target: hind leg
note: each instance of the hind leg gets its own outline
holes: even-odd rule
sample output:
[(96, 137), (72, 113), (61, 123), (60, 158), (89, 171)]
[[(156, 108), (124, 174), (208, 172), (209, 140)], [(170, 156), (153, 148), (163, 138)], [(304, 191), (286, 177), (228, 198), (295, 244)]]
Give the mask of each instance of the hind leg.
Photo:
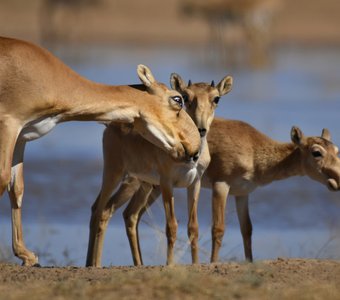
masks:
[(11, 172), (13, 156), (14, 151), (18, 135), (21, 129), (18, 123), (14, 120), (6, 118), (2, 118), (0, 121), (0, 195), (1, 197), (8, 186), (11, 180)]
[(87, 253), (86, 266), (94, 266), (99, 267), (101, 264), (101, 258), (105, 232), (110, 218), (114, 209), (113, 203), (110, 203), (110, 198), (115, 188), (123, 178), (124, 172), (124, 164), (122, 157), (121, 149), (116, 146), (118, 142), (113, 126), (112, 128), (108, 127), (104, 132), (103, 137), (103, 152), (104, 164), (101, 190), (95, 202), (92, 207), (92, 211), (90, 223), (88, 250)]
[(107, 206), (111, 196), (114, 190), (122, 178), (122, 174), (121, 170), (116, 170), (116, 173), (111, 167), (111, 169), (104, 171), (104, 177), (103, 181), (102, 188), (95, 202), (92, 207), (92, 211), (90, 223), (89, 242), (86, 262), (86, 266), (92, 266), (101, 267), (101, 259), (104, 240), (104, 237), (109, 220), (111, 216), (111, 208)]
[(237, 213), (240, 225), (241, 232), (243, 240), (244, 249), (245, 255), (245, 257), (247, 261), (252, 262), (253, 260), (252, 247), (252, 225), (251, 220), (249, 214), (249, 206), (248, 195), (246, 196), (240, 196), (236, 197), (235, 196)]

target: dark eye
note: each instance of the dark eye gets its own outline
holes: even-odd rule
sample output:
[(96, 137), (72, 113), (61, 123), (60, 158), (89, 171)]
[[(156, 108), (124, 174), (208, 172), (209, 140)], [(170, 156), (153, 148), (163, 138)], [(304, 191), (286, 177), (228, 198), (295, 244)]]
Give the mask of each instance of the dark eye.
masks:
[(312, 153), (313, 157), (317, 158), (322, 157), (322, 153), (320, 151), (314, 150), (316, 151), (312, 151)]
[(172, 100), (173, 100), (179, 104), (182, 109), (183, 105), (183, 101), (182, 97), (178, 96), (174, 96), (173, 98), (172, 96)]
[(184, 103), (188, 102), (189, 98), (190, 97), (186, 94), (182, 95), (184, 102)]
[(220, 99), (220, 97), (215, 97), (213, 101), (215, 104), (219, 104), (218, 103)]

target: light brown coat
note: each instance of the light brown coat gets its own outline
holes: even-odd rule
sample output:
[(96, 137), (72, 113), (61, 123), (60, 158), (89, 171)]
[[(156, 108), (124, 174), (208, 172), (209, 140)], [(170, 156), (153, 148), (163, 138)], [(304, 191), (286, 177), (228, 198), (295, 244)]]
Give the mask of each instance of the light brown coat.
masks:
[(174, 97), (181, 97), (178, 92), (171, 91), (163, 85), (159, 85), (154, 79), (149, 69), (142, 65), (138, 66), (138, 74), (144, 86), (108, 86), (92, 82), (80, 76), (46, 50), (30, 43), (14, 39), (0, 37), (0, 192), (1, 196), (7, 187), (11, 199), (12, 211), (13, 251), (22, 260), (24, 265), (31, 265), (36, 264), (38, 260), (36, 256), (26, 248), (23, 240), (21, 220), (21, 206), (24, 188), (23, 169), (23, 160), (25, 144), (46, 134), (57, 124), (61, 122), (76, 120), (80, 121), (119, 122), (133, 124), (137, 132), (173, 157), (180, 160), (188, 156), (195, 156), (199, 150), (200, 144), (200, 138), (195, 125), (189, 116), (184, 112), (180, 114), (174, 105)]

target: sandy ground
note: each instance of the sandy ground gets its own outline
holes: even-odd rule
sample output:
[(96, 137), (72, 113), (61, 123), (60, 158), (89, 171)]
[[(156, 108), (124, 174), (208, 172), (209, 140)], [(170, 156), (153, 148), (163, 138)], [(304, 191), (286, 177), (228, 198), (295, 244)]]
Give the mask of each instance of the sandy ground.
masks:
[[(72, 1), (25, 0), (0, 0), (0, 35), (16, 37), (41, 43), (43, 34), (48, 34), (63, 42), (102, 43), (124, 44), (169, 45), (173, 47), (181, 47), (187, 45), (200, 45), (210, 43), (209, 35), (210, 33), (208, 24), (204, 18), (197, 16), (191, 16), (183, 13), (183, 0), (169, 0), (165, 1), (149, 0), (101, 0), (73, 1), (84, 5), (71, 5)], [(271, 26), (272, 34), (274, 43), (319, 44), (340, 44), (340, 2), (336, 0), (278, 0), (281, 4), (274, 17), (275, 21)], [(54, 3), (49, 9), (44, 3)]]
[(69, 267), (63, 268), (46, 268), (26, 267), (10, 264), (0, 264), (0, 299), (137, 299), (201, 299), (340, 299), (340, 262), (328, 260), (291, 259), (280, 258), (276, 260), (262, 261), (251, 264), (231, 262), (231, 263), (189, 266), (162, 267), (137, 267), (83, 268)]

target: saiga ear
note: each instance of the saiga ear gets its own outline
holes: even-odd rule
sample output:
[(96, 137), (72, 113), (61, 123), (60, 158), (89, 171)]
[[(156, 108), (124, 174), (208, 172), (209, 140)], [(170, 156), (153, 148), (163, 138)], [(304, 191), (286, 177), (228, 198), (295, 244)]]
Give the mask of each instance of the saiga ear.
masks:
[(150, 69), (144, 65), (140, 64), (137, 68), (137, 73), (139, 77), (143, 84), (147, 87), (151, 87), (152, 84), (156, 82), (156, 81), (152, 74)]
[(233, 78), (230, 76), (226, 76), (220, 81), (216, 87), (218, 89), (220, 97), (226, 94), (231, 91), (233, 82)]
[(331, 135), (328, 129), (326, 128), (325, 127), (322, 131), (321, 137), (329, 141), (331, 141)]
[(293, 143), (299, 146), (300, 145), (304, 142), (305, 138), (303, 133), (302, 132), (298, 127), (294, 126), (293, 126), (291, 130), (291, 139)]
[(180, 76), (176, 73), (172, 73), (170, 77), (170, 82), (171, 88), (179, 92), (179, 93), (183, 92), (186, 87), (185, 83), (184, 82)]

